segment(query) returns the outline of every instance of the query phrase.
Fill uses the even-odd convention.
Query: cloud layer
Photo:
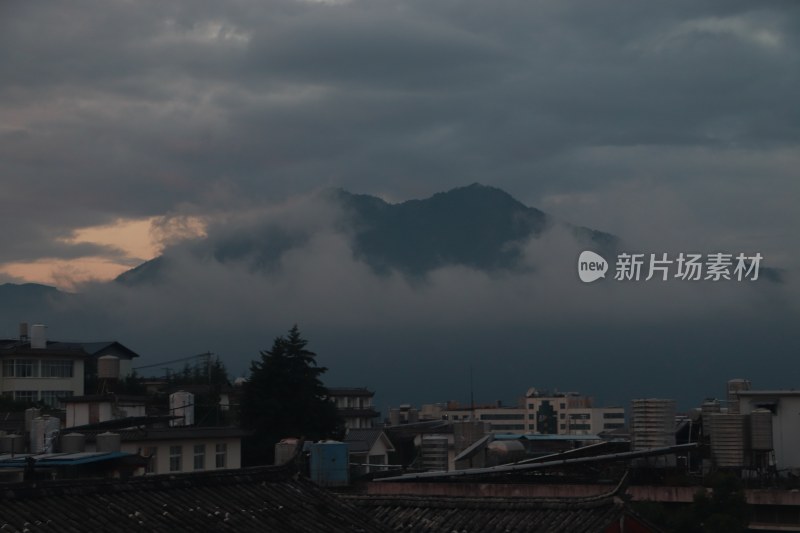
[[[418,286],[398,275],[378,278],[352,256],[347,235],[330,230],[330,212],[302,213],[306,193],[336,186],[396,201],[420,197],[476,181],[495,186],[562,219],[618,234],[635,248],[649,251],[760,252],[776,265],[795,273],[800,261],[795,242],[800,225],[798,167],[798,6],[797,2],[681,1],[647,6],[628,0],[591,5],[575,1],[432,2],[413,0],[170,2],[9,2],[0,4],[0,151],[4,189],[0,203],[0,265],[98,257],[113,262],[129,261],[119,246],[75,242],[81,230],[123,220],[157,219],[156,236],[180,268],[169,286],[154,288],[89,288],[79,301],[94,313],[90,327],[71,320],[77,335],[99,330],[140,339],[148,350],[216,349],[234,336],[249,350],[299,321],[335,346],[340,332],[370,331],[369,340],[340,355],[386,348],[375,339],[393,339],[398,348],[389,355],[374,354],[386,372],[410,353],[447,352],[434,376],[464,370],[454,357],[475,361],[497,331],[508,331],[508,352],[539,345],[549,356],[580,361],[586,342],[563,343],[555,332],[576,321],[619,330],[603,344],[605,354],[619,353],[622,336],[641,339],[630,351],[651,351],[665,366],[678,348],[666,341],[650,347],[646,323],[704,317],[719,321],[716,336],[731,350],[770,345],[778,363],[795,341],[780,327],[795,295],[793,286],[713,289],[578,286],[564,259],[578,252],[556,234],[528,244],[527,257],[539,278],[494,276],[458,267],[440,269]],[[224,266],[216,254],[199,261],[188,243],[175,244],[205,223],[212,243],[226,232],[268,224],[308,236],[303,246],[264,260],[276,267],[266,276],[228,248]],[[727,318],[771,322],[776,327],[724,335]],[[445,349],[435,338],[437,329],[461,348]],[[677,336],[703,340],[691,325]]]

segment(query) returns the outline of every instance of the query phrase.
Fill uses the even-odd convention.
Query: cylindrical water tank
[[[773,430],[772,426],[773,418],[772,412],[766,409],[755,409],[750,415],[750,439],[751,449],[755,451],[771,451],[773,448]]]
[[[634,399],[632,403],[631,419],[632,447],[636,450],[673,446],[675,442],[675,425],[676,405],[674,400],[668,399]]]
[[[32,420],[30,434],[30,451],[35,454],[44,453],[52,453],[54,448],[54,440],[60,428],[60,421],[57,417],[45,416],[36,418]]]
[[[61,452],[66,453],[80,453],[85,451],[85,435],[78,433],[70,433],[62,436],[60,442]]]
[[[118,433],[104,432],[96,436],[96,447],[98,452],[119,452],[121,448],[121,438]]]
[[[732,379],[727,382],[727,392],[728,414],[740,414],[739,391],[747,391],[751,389],[751,381],[744,379]]]
[[[719,414],[711,414],[711,450],[713,459],[718,467],[727,468],[740,468],[744,466],[745,456],[744,452],[746,432],[746,416],[738,414]]]
[[[169,425],[176,426],[190,426],[194,424],[194,395],[189,392],[181,390],[171,394],[169,398],[171,415],[181,417],[171,421]]]
[[[275,444],[275,453],[274,464],[279,465],[284,464],[290,461],[295,457],[299,444],[299,439],[293,438],[286,438],[288,439],[283,439],[279,442]]]
[[[46,336],[46,326],[42,324],[33,324],[30,329],[31,334],[30,337],[30,345],[32,349],[46,349],[47,345]]]
[[[22,435],[13,434],[0,437],[0,453],[8,454],[11,453],[20,453],[24,452],[24,438]]]
[[[41,410],[38,408],[29,408],[25,410],[25,428],[26,432],[30,431],[32,427],[32,420],[41,416]]]
[[[97,368],[98,372],[98,378],[103,379],[118,379],[120,374],[120,358],[112,355],[105,355],[98,358]]]
[[[721,404],[719,400],[713,399],[715,400],[708,400],[704,401],[701,407],[701,418],[704,431],[706,435],[710,434],[710,414],[717,413],[721,412]]]

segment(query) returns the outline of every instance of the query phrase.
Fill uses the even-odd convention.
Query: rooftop
[[[379,521],[389,526],[396,531],[420,531],[432,533],[469,532],[489,533],[493,532],[574,533],[604,531],[610,525],[619,523],[625,513],[623,505],[612,498],[565,501],[526,500],[501,498],[468,498],[417,496],[359,496],[350,498],[353,503]]]
[[[374,397],[375,392],[369,390],[365,387],[332,387],[327,389],[330,396],[334,397],[349,396],[355,396]]]
[[[35,532],[46,531],[102,531],[110,533],[140,530],[167,532],[178,531],[208,532],[217,531],[258,532],[269,531],[316,532],[385,532],[390,530],[353,506],[296,474],[294,467],[286,466],[172,475],[146,476],[120,480],[83,480],[9,484],[3,487],[3,497],[0,501],[0,529]]]

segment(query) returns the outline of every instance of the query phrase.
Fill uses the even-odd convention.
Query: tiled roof
[[[101,352],[113,352],[112,355],[122,355],[130,357],[140,357],[137,353],[131,350],[117,341],[103,341],[99,342],[84,342],[80,343],[84,350],[93,356],[104,355],[106,354]]]
[[[88,355],[80,343],[66,342],[46,341],[46,348],[42,349],[37,349],[31,348],[30,342],[24,341],[4,340],[0,342],[0,355],[31,356],[58,356],[85,357]]]
[[[381,428],[354,428],[348,430],[344,442],[348,443],[350,452],[367,452],[372,449],[372,448],[383,432]]]
[[[514,498],[456,498],[421,496],[355,496],[347,498],[361,509],[396,531],[410,531],[428,533],[491,533],[495,532],[562,533],[603,532],[610,524],[619,520],[625,509],[612,499],[551,501]]]
[[[118,460],[121,459],[135,459],[139,457],[134,454],[123,452],[81,452],[77,453],[58,453],[36,454],[0,454],[0,468],[25,468],[28,458],[34,458],[37,468],[45,468],[55,466],[72,466]]]
[[[242,438],[250,433],[237,427],[210,427],[194,426],[184,427],[178,426],[165,428],[133,428],[114,430],[113,432],[119,434],[122,442],[152,440],[210,439],[219,438]],[[93,442],[97,435],[106,431],[97,429],[92,430],[77,428],[67,428],[67,431],[85,434],[87,441]]]
[[[29,341],[24,341],[17,339],[0,339],[0,354],[4,355],[8,354],[19,355],[79,355],[83,356],[90,355],[101,355],[100,351],[113,351],[115,355],[122,355],[128,357],[138,357],[139,355],[123,345],[116,341],[94,342],[65,342],[46,340],[46,349],[32,349]]]
[[[371,408],[337,408],[337,412],[341,417],[348,418],[374,418],[380,416],[379,412]]]
[[[221,472],[138,477],[126,480],[90,480],[6,485],[0,488],[0,530],[38,532],[75,532],[102,531],[108,533],[139,531],[160,532],[190,531],[195,532],[229,531],[244,532],[385,532],[390,530],[351,505],[305,479],[296,476],[290,467],[259,467]]]

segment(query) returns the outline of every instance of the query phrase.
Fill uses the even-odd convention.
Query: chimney
[[[19,325],[19,338],[21,342],[28,342],[29,340],[29,334],[28,323],[26,322],[21,322]]]

